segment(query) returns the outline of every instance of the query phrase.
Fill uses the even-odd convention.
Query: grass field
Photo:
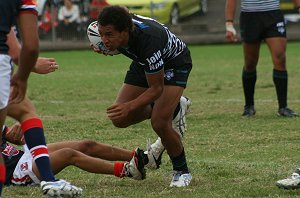
[[[140,182],[128,178],[120,179],[113,176],[90,174],[73,167],[67,168],[56,177],[68,180],[84,189],[83,197],[99,198],[104,197],[230,197],[300,197],[300,191],[289,191],[277,189],[275,185],[276,180],[286,177],[299,165],[299,151],[300,139],[299,118],[288,119],[277,117],[277,101],[272,79],[272,64],[267,47],[263,46],[261,50],[261,57],[258,68],[258,76],[255,99],[257,114],[255,118],[247,119],[241,117],[244,102],[241,84],[241,74],[243,62],[241,45],[214,45],[212,46],[190,46],[194,65],[185,95],[191,98],[193,103],[188,118],[188,129],[184,143],[188,162],[193,178],[191,185],[187,188],[175,189],[168,188],[171,178],[171,164],[167,155],[163,155],[163,163],[160,169],[155,171],[147,170],[147,179]],[[48,143],[67,140],[91,139],[129,149],[137,147],[145,148],[147,139],[155,140],[156,136],[152,132],[148,121],[136,125],[125,129],[116,129],[106,117],[105,110],[114,100],[129,64],[130,60],[122,56],[106,57],[87,51],[42,52],[41,56],[55,57],[61,66],[57,72],[44,76],[33,74],[30,79],[29,95],[44,122],[45,131]],[[287,53],[287,62],[289,74],[289,89],[288,104],[294,110],[300,113],[300,74],[299,65],[300,61],[299,50],[300,43],[289,43]],[[40,189],[36,187],[9,187],[4,189],[4,197],[18,198],[31,197],[41,197]],[[7,122],[12,123],[12,119]]]

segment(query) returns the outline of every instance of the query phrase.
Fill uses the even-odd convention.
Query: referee
[[[244,66],[242,72],[242,81],[245,99],[244,111],[242,115],[246,117],[251,117],[255,115],[256,111],[254,105],[254,95],[257,76],[256,68],[259,58],[259,52],[262,41],[265,41],[271,54],[273,65],[273,80],[276,90],[278,105],[278,115],[285,117],[295,117],[299,115],[288,107],[287,104],[288,76],[286,66],[286,46],[287,42],[286,35],[286,29],[283,15],[280,10],[279,6],[280,2],[279,0],[270,0],[266,1],[262,0],[241,0],[240,27],[241,39],[243,44],[244,60]],[[233,21],[236,7],[236,0],[226,0],[225,16],[226,20],[226,39],[231,42],[237,41],[236,32],[233,25]],[[300,6],[300,0],[294,0],[296,6]]]

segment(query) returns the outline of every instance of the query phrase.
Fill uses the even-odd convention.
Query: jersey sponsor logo
[[[162,59],[160,59],[157,63],[150,65],[149,66],[150,70],[155,70],[161,67],[164,63]]]
[[[149,65],[150,70],[154,70],[157,69],[163,65],[164,63],[162,59],[162,55],[160,50],[156,52],[149,58],[146,58],[147,61]]]

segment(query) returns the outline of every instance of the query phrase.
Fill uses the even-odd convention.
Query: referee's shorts
[[[273,11],[255,12],[241,12],[240,17],[240,26],[241,38],[243,42],[248,43],[256,43],[261,41],[267,38],[276,37],[286,37],[286,29],[283,15],[281,11],[279,10],[271,10]]]

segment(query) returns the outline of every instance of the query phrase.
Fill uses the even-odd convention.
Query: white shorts
[[[7,106],[9,98],[10,88],[10,81],[12,70],[12,65],[10,56],[4,54],[0,54],[0,94],[0,110],[5,108]]]
[[[34,173],[33,174],[32,168],[33,158],[27,146],[25,144],[23,147],[24,154],[20,159],[13,173],[13,175],[11,181],[13,184],[18,185],[25,185],[32,184],[32,185],[41,183],[40,182],[40,181]]]

